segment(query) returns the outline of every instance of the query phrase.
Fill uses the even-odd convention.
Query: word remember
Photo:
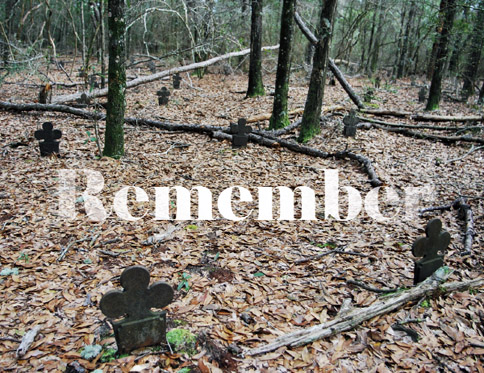
[[[149,196],[142,188],[134,186],[124,186],[115,194],[111,211],[107,212],[101,200],[95,196],[101,192],[104,187],[104,178],[99,171],[83,169],[82,172],[86,178],[86,187],[80,198],[76,191],[76,182],[77,170],[62,169],[57,171],[59,176],[58,194],[59,198],[59,216],[68,219],[77,219],[76,202],[83,202],[86,213],[92,222],[103,222],[114,211],[119,218],[126,221],[137,221],[144,218],[148,211],[141,216],[133,216],[128,207],[128,195],[130,191],[134,194],[134,202],[149,202]],[[399,214],[401,209],[397,208],[393,215],[389,217],[383,216],[379,208],[379,194],[381,187],[371,189],[363,200],[360,193],[354,187],[344,186],[340,188],[347,193],[347,218],[340,218],[339,201],[340,189],[339,185],[338,170],[326,169],[324,173],[324,219],[333,218],[339,221],[349,221],[355,219],[364,207],[367,215],[379,222],[387,222]],[[300,196],[300,220],[316,220],[316,195],[313,189],[302,185],[293,189],[283,186],[276,187],[257,187],[257,199],[258,205],[257,220],[273,220],[274,189],[279,192],[279,220],[295,221],[295,192],[298,191]],[[198,220],[213,220],[213,194],[207,187],[196,186],[189,190],[181,185],[173,187],[154,187],[155,203],[154,220],[174,220],[170,214],[170,205],[174,206],[170,196],[170,192],[176,193],[176,220],[192,220],[191,207],[191,198],[195,191],[198,198]],[[243,203],[254,202],[253,196],[247,188],[240,186],[233,186],[223,190],[217,198],[217,206],[221,217],[234,221],[241,221],[249,218],[254,212],[254,208],[244,215],[233,210],[235,205],[241,208]],[[431,187],[421,188],[409,187],[404,189],[404,204],[406,217],[414,218],[419,203],[422,198],[431,194]],[[395,189],[386,187],[386,203],[396,204],[401,200]],[[235,191],[239,193],[237,200],[233,199]]]

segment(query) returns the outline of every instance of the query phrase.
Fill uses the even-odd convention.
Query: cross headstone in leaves
[[[46,156],[50,155],[54,153],[59,153],[59,141],[55,141],[61,138],[62,134],[61,130],[53,130],[53,124],[50,122],[46,122],[42,124],[42,130],[37,130],[34,134],[36,139],[39,140],[39,144],[41,156]]]
[[[177,72],[174,76],[173,74],[173,88],[176,89],[180,89],[180,84],[182,79],[178,73]]]
[[[349,115],[345,116],[343,120],[344,125],[343,134],[346,137],[355,137],[356,133],[357,126],[359,122],[359,120],[356,115],[356,112],[352,109],[349,114]]]
[[[156,72],[156,65],[154,61],[150,60],[148,63],[148,67],[150,71],[151,74],[155,74]]]
[[[247,146],[248,140],[248,135],[252,130],[251,126],[246,126],[247,123],[245,118],[240,118],[237,124],[233,123],[230,124],[230,134],[232,134],[232,148],[238,148]]]
[[[117,321],[111,320],[119,353],[125,353],[143,347],[157,345],[166,340],[166,311],[155,313],[149,309],[154,308],[163,308],[170,304],[174,295],[173,289],[169,284],[162,282],[156,282],[150,286],[150,275],[147,269],[141,266],[133,266],[124,270],[120,277],[120,283],[124,290],[111,290],[102,297],[100,304],[101,311],[109,318],[114,319],[125,318]]]
[[[159,105],[167,105],[169,100],[170,93],[168,89],[166,87],[162,87],[162,89],[158,91],[157,90],[158,100]]]
[[[450,242],[450,234],[446,231],[442,229],[442,223],[440,219],[433,219],[426,225],[426,237],[420,237],[413,243],[412,250],[413,255],[417,257],[423,257],[415,263],[414,278],[414,284],[420,283],[430,276],[439,268],[444,265],[444,254]]]
[[[99,88],[98,79],[97,80],[97,75],[93,74],[91,74],[90,76],[89,74],[89,79],[88,83],[90,88]]]
[[[419,103],[424,103],[426,101],[427,95],[427,90],[425,86],[423,86],[420,90],[418,95],[419,97]]]

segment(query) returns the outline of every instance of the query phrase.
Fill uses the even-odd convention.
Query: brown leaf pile
[[[235,363],[227,360],[227,350],[241,351],[273,340],[276,336],[329,320],[337,314],[344,300],[350,298],[353,306],[365,307],[381,296],[346,284],[351,278],[380,288],[411,287],[413,276],[412,242],[421,235],[429,217],[402,217],[403,204],[380,206],[388,217],[400,209],[394,220],[379,224],[362,212],[357,219],[347,222],[324,218],[324,169],[339,169],[340,186],[352,186],[365,196],[371,189],[359,165],[350,161],[316,159],[279,148],[271,149],[252,144],[245,149],[233,151],[230,144],[196,134],[163,132],[152,128],[126,126],[126,156],[122,160],[96,159],[96,143],[87,141],[86,131],[95,132],[91,121],[54,113],[17,114],[0,112],[1,174],[0,207],[0,269],[19,268],[18,275],[1,276],[0,345],[2,371],[61,371],[76,360],[83,368],[107,371],[173,371],[190,365],[203,372],[369,371],[388,372],[406,369],[417,371],[481,371],[484,351],[483,294],[479,289],[409,304],[398,312],[375,318],[354,330],[298,348],[283,348],[266,355],[251,357],[233,356]],[[459,194],[482,198],[469,200],[474,212],[477,234],[471,256],[461,257],[464,224],[454,212],[437,213],[452,237],[445,263],[455,270],[452,281],[483,276],[483,186],[484,152],[477,152],[450,165],[444,162],[467,153],[469,145],[448,145],[410,138],[380,130],[359,131],[355,140],[342,137],[341,116],[329,115],[322,133],[308,145],[331,152],[349,148],[370,158],[382,180],[403,195],[404,188],[434,185],[435,194],[421,203],[421,207],[451,203]],[[136,264],[148,267],[153,281],[164,280],[177,287],[186,273],[190,289],[176,290],[175,300],[167,309],[171,327],[182,324],[196,334],[207,333],[215,346],[200,342],[195,356],[146,349],[107,363],[81,360],[80,349],[89,344],[113,345],[114,338],[102,339],[104,318],[98,306],[102,294],[119,285],[118,277],[125,267]],[[172,82],[147,84],[128,92],[128,116],[182,123],[202,123],[227,127],[230,121],[271,112],[272,96],[245,100],[246,76],[207,75],[201,80],[183,75],[182,90],[173,91],[168,106],[157,106],[156,90]],[[122,221],[113,213],[103,224],[88,221],[82,203],[77,203],[78,219],[69,222],[58,216],[57,170],[67,168],[76,170],[91,169],[101,172],[106,182],[101,198],[106,208],[111,208],[114,195],[123,185],[142,187],[150,196],[150,203],[129,203],[131,213],[145,218],[135,222]],[[214,193],[214,221],[154,221],[154,186],[205,186]],[[304,185],[316,191],[318,221],[257,221],[257,187],[284,186],[293,188]],[[417,88],[402,80],[392,88],[377,90],[377,104],[384,109],[420,111]],[[254,211],[250,218],[236,223],[219,217],[216,201],[222,190],[239,185],[250,189],[255,202],[235,205],[239,217]],[[33,132],[45,121],[52,121],[63,133],[60,157],[40,158]],[[38,91],[21,84],[4,84],[0,90],[0,100],[33,102]],[[295,76],[290,89],[290,110],[304,106],[307,82]],[[16,360],[15,352],[23,335],[38,324],[42,330],[25,356]],[[351,105],[340,87],[327,87],[325,105]],[[324,252],[337,246],[364,256],[335,254],[297,265],[299,259]],[[470,114],[472,110],[464,105],[443,102],[442,114]],[[421,336],[415,344],[407,334],[390,326],[403,320]],[[149,245],[141,244],[150,237],[178,226],[165,241]],[[350,82],[360,91],[369,82],[355,79]],[[58,262],[60,251],[71,245],[63,260]],[[79,176],[78,189],[81,194],[84,183]],[[9,147],[20,141],[28,146]],[[57,94],[73,91],[59,88]],[[190,145],[186,147],[171,146],[180,143]],[[196,212],[196,198],[191,207]]]

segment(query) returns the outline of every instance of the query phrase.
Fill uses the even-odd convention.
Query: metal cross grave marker
[[[248,140],[248,134],[252,131],[252,127],[246,125],[247,121],[243,118],[240,118],[237,124],[233,123],[230,124],[230,134],[232,134],[232,148],[238,148],[247,146]]]
[[[357,125],[359,123],[359,119],[357,118],[355,110],[351,110],[349,114],[350,115],[345,116],[343,120],[344,126],[343,135],[346,137],[355,137],[356,133]]]
[[[163,88],[159,91],[157,91],[159,105],[167,105],[168,103],[169,98],[170,94],[169,90],[165,87],[161,87]]]
[[[426,237],[420,237],[412,244],[412,252],[414,256],[423,258],[415,263],[414,278],[414,284],[417,284],[423,281],[434,273],[439,268],[444,265],[444,254],[450,242],[450,234],[446,231],[442,229],[442,223],[440,219],[432,219],[427,223],[426,230]]]
[[[419,99],[419,103],[424,103],[426,99],[427,95],[427,91],[426,87],[422,87],[420,90],[418,95]]]
[[[37,130],[34,134],[36,139],[39,140],[39,145],[40,149],[41,156],[46,156],[50,155],[54,153],[59,153],[59,142],[54,140],[61,139],[62,133],[60,130],[53,130],[53,124],[50,122],[46,122],[42,124],[42,130]],[[45,140],[41,142],[40,140]]]
[[[124,290],[111,290],[102,297],[100,304],[101,311],[109,318],[116,319],[125,316],[121,321],[112,321],[112,322],[119,353],[125,353],[143,347],[157,345],[166,340],[166,311],[155,313],[149,309],[154,308],[163,308],[170,304],[174,295],[173,289],[169,284],[162,282],[156,282],[149,287],[150,275],[147,269],[141,266],[133,266],[124,270],[120,278],[120,282]]]
[[[182,79],[178,73],[177,72],[174,76],[173,74],[173,88],[176,89],[180,89],[180,84]]]

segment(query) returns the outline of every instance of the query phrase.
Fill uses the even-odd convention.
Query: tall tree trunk
[[[385,19],[384,4],[384,0],[379,0],[378,9],[379,15],[378,20],[378,24],[374,44],[373,48],[372,48],[370,64],[369,68],[370,76],[374,74],[378,67],[378,62],[382,37],[383,24]]]
[[[438,109],[441,97],[441,86],[444,74],[446,60],[448,55],[448,50],[451,33],[456,12],[456,0],[441,0],[440,13],[439,17],[441,21],[439,21],[442,25],[438,39],[438,49],[436,57],[434,70],[432,78],[426,110],[429,111]]]
[[[394,78],[395,77],[397,72],[395,67],[398,66],[399,62],[399,58],[400,54],[398,53],[402,50],[403,44],[403,38],[405,23],[405,21],[407,17],[407,9],[406,6],[403,10],[400,26],[399,33],[396,41],[397,47],[397,51],[395,54],[394,66],[392,70],[392,74]]]
[[[334,13],[336,8],[337,0],[325,0],[321,12],[319,25],[317,33],[318,41],[316,45],[310,82],[301,125],[301,130],[298,140],[300,142],[306,142],[321,132],[320,123],[321,109],[324,96],[325,81],[328,58],[333,27],[333,21]]]
[[[7,65],[10,59],[11,49],[10,44],[14,34],[13,29],[13,18],[14,4],[15,0],[5,0],[3,6],[4,7],[3,12],[4,16],[3,23],[3,27],[0,32],[0,37],[2,53],[2,58],[5,66]]]
[[[397,78],[402,78],[405,74],[407,63],[407,53],[409,48],[410,34],[411,29],[413,21],[415,15],[416,7],[415,0],[412,0],[410,4],[409,3],[410,8],[404,35],[403,39],[401,52],[399,60],[397,75]]]
[[[108,91],[108,98],[106,120],[105,145],[103,155],[114,158],[121,158],[124,154],[124,125],[125,101],[126,80],[125,65],[125,35],[126,31],[125,18],[125,0],[108,0],[108,17],[109,39],[109,59],[108,78],[109,82]]]
[[[249,78],[247,94],[246,97],[252,97],[261,96],[265,94],[262,76],[262,54],[261,50],[262,46],[262,16],[263,0],[252,0],[251,33],[251,39],[250,46],[251,50],[250,57]]]
[[[105,88],[106,80],[106,74],[105,53],[105,40],[106,36],[105,31],[105,21],[104,17],[105,11],[105,4],[103,0],[102,0],[99,5],[100,23],[101,30],[100,35],[100,52],[101,74],[101,88]]]
[[[467,100],[475,91],[474,86],[479,68],[484,40],[484,0],[481,0],[478,6],[477,16],[473,28],[470,49],[470,56],[465,67],[464,73],[463,98]]]
[[[280,43],[276,78],[275,91],[272,115],[270,121],[269,129],[278,129],[283,128],[289,124],[288,113],[288,99],[289,83],[291,63],[291,56],[292,42],[294,31],[294,22],[295,6],[296,0],[284,0],[281,17]]]
[[[370,62],[374,47],[375,28],[376,28],[377,17],[378,7],[374,7],[376,8],[373,11],[373,15],[371,24],[370,37],[370,38],[368,46],[368,55],[366,61],[364,70],[371,79],[371,75]]]

